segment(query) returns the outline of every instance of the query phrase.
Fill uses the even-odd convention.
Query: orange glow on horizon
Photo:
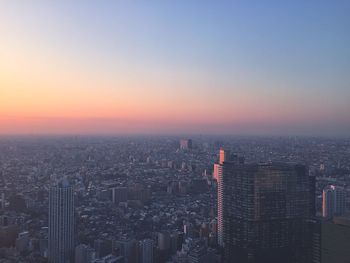
[[[6,46],[6,52],[0,53],[0,134],[25,133],[120,133],[177,132],[212,133],[236,130],[244,132],[245,127],[256,132],[258,126],[307,124],[311,121],[321,122],[323,118],[334,119],[338,112],[327,112],[325,105],[313,103],[313,108],[299,95],[289,92],[266,92],[256,93],[257,79],[246,83],[238,81],[234,85],[229,81],[217,80],[197,70],[173,70],[159,68],[155,69],[144,67],[136,69],[117,64],[104,67],[78,64],[67,57],[62,57],[47,50],[40,50],[36,47],[14,46]],[[217,92],[217,87],[226,87],[224,92]],[[338,121],[349,117],[339,116]]]

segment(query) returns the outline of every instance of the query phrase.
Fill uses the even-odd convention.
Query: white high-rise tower
[[[218,222],[218,245],[223,247],[223,196],[222,171],[224,162],[228,160],[228,156],[230,156],[230,153],[222,148],[221,147],[219,154],[219,163],[214,164],[214,179],[215,177],[217,181],[218,193]]]
[[[338,186],[330,185],[323,190],[323,193],[322,215],[324,218],[330,218],[334,216],[335,215],[339,215],[337,216],[344,214],[345,210],[345,193],[344,189]]]
[[[62,263],[73,262],[74,258],[74,200],[73,189],[67,180],[63,180],[56,186],[51,187],[49,194],[49,235],[48,240],[49,244],[49,262],[54,263]]]

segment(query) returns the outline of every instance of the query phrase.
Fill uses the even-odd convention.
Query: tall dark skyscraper
[[[73,189],[70,185],[67,180],[63,180],[56,186],[51,187],[49,195],[49,235],[48,239],[49,245],[49,262],[56,263],[62,263],[73,262],[74,256],[74,200]]]
[[[225,162],[223,166],[222,186],[223,204],[223,238],[226,263],[296,263],[305,262],[307,246],[304,237],[305,220],[311,217],[313,212],[314,198],[312,184],[313,180],[308,174],[306,167],[302,165],[286,164],[239,164],[231,162]]]

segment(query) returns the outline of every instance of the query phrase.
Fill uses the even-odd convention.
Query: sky
[[[350,136],[350,1],[331,0],[287,1],[214,1],[199,0],[155,1],[46,1],[2,0],[0,4],[0,134],[205,134]]]

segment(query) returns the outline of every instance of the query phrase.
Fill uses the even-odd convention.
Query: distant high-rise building
[[[117,204],[121,202],[126,202],[128,198],[128,188],[126,187],[116,187],[112,189],[112,202]]]
[[[98,239],[94,241],[94,249],[96,252],[96,256],[97,258],[101,258],[106,256],[112,253],[113,247],[112,241],[110,240],[104,240]]]
[[[331,185],[326,187],[323,191],[323,196],[322,212],[322,216],[325,218],[330,218],[334,216],[335,215],[343,215],[345,211],[345,196],[346,192],[343,188],[338,186]]]
[[[181,244],[180,240],[181,238],[179,234],[180,233],[175,232],[170,235],[170,252],[171,254],[175,254],[179,248],[179,247]]]
[[[122,239],[124,240],[119,240],[113,243],[117,246],[119,250],[119,254],[124,257],[126,263],[138,263],[139,261],[139,246],[138,242],[134,239]]]
[[[159,259],[161,262],[166,261],[166,260],[169,256],[171,245],[171,240],[170,233],[166,231],[164,231],[158,233],[158,255]]]
[[[75,263],[91,263],[95,258],[95,250],[90,247],[84,244],[79,244],[75,249]]]
[[[207,253],[207,247],[202,244],[196,244],[190,251],[188,257],[188,262],[191,263],[210,263],[208,262]]]
[[[28,250],[29,246],[29,240],[30,242],[29,236],[29,232],[26,231],[26,232],[19,233],[18,238],[16,240],[16,250],[20,252],[24,252],[24,251]]]
[[[232,154],[228,151],[221,148],[219,154],[219,163],[215,163],[214,166],[214,177],[217,181],[218,191],[218,195],[217,199],[218,205],[218,232],[217,230],[218,238],[218,245],[220,246],[224,246],[223,239],[223,186],[222,182],[223,165],[225,161],[228,161],[238,163],[244,163],[244,158],[238,158],[237,155]]]
[[[226,150],[226,152],[222,147],[219,152],[219,164],[222,165],[223,165],[223,164],[225,161],[227,157],[230,153]]]
[[[185,150],[187,150],[192,149],[193,145],[192,144],[192,140],[190,139],[181,139],[180,142],[180,149]]]
[[[62,180],[58,185],[51,187],[49,194],[49,235],[48,239],[49,245],[49,262],[58,263],[62,263],[73,262],[74,258],[74,200],[73,189],[67,180]]]
[[[193,231],[193,227],[191,223],[189,222],[184,222],[183,229],[183,231],[186,237],[191,237]]]
[[[1,193],[0,208],[1,209],[5,209],[5,193]]]
[[[214,177],[217,181],[218,191],[218,195],[217,199],[218,205],[218,229],[217,233],[218,239],[218,244],[219,246],[223,246],[223,192],[222,177],[223,165],[225,158],[225,151],[222,149],[220,149],[219,158],[219,163],[215,163],[214,166]]]
[[[322,172],[325,170],[325,165],[326,164],[322,163],[321,162],[319,170]]]
[[[0,226],[0,247],[12,247],[16,245],[16,240],[18,236],[19,232],[19,226],[17,225],[9,225],[5,226]]]
[[[222,173],[222,165],[218,163],[214,163],[213,172],[213,179],[217,180],[218,182],[219,177]]]
[[[302,165],[282,164],[238,164],[234,162],[224,162],[223,166],[222,183],[223,235],[225,263],[231,263],[235,262],[244,263],[299,263],[304,262],[308,244],[305,244],[303,231],[306,220],[310,217],[313,210],[312,206],[314,197],[310,188],[312,180],[308,175],[306,167]]]
[[[141,263],[154,263],[154,252],[153,254],[154,248],[154,241],[150,239],[146,239],[140,242],[141,258]]]
[[[218,200],[217,198],[218,206],[218,220],[217,224],[218,228],[217,234],[218,238],[218,245],[223,247],[224,245],[223,241],[224,243],[223,234],[224,236],[223,227],[224,227],[223,222],[223,190],[222,177],[222,173],[220,173],[218,179]]]

